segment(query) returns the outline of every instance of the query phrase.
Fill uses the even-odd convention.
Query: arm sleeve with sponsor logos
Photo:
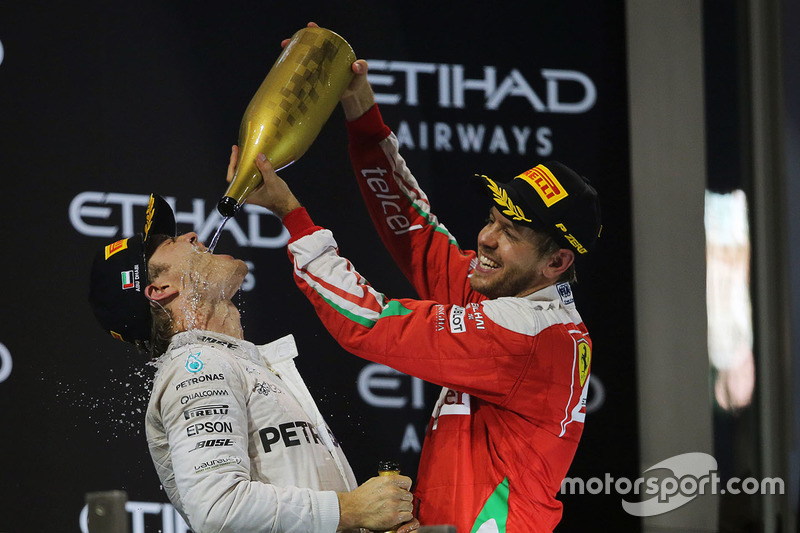
[[[482,297],[471,290],[467,277],[475,256],[474,252],[461,250],[455,238],[431,211],[428,198],[408,168],[398,149],[398,139],[383,122],[377,104],[359,119],[347,123],[351,162],[370,216],[384,244],[401,270],[413,286],[421,298],[445,302],[459,302],[476,301]]]
[[[289,248],[296,283],[312,303],[322,322],[343,348],[360,357],[383,364],[416,377],[481,398],[499,405],[513,407],[523,413],[530,413],[535,403],[525,400],[526,387],[535,387],[534,380],[526,379],[531,371],[531,356],[535,352],[544,358],[548,351],[555,353],[573,345],[573,339],[568,336],[537,335],[535,329],[543,330],[552,325],[534,316],[529,318],[537,325],[527,333],[515,332],[489,318],[509,311],[512,299],[486,300],[461,306],[425,300],[400,299],[390,300],[372,288],[347,260],[338,255],[337,245],[330,231],[314,225],[304,208],[300,208],[287,215],[284,222],[292,235]],[[564,378],[569,384],[571,367],[567,367]],[[549,374],[539,379],[551,379]]]
[[[173,357],[161,370],[156,382],[160,396],[158,406],[169,447],[169,457],[182,507],[192,529],[198,533],[209,531],[275,532],[292,531],[335,531],[339,520],[338,499],[335,492],[276,485],[251,480],[248,447],[248,426],[244,380],[240,372],[219,349],[202,346],[202,371],[191,373],[187,362],[199,348],[188,344],[184,357]]]

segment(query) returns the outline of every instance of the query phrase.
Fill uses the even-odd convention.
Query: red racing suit
[[[397,141],[374,106],[366,115],[349,124],[351,158],[370,213],[382,239],[422,299],[389,299],[371,287],[346,259],[340,257],[331,232],[314,225],[304,208],[294,210],[283,219],[292,236],[289,246],[296,282],[312,303],[327,329],[344,348],[356,355],[444,387],[426,431],[415,492],[418,503],[417,515],[423,525],[451,524],[461,533],[552,531],[561,518],[562,504],[555,498],[576,451],[583,427],[591,359],[591,340],[574,304],[568,283],[548,287],[528,296],[487,299],[471,289],[468,278],[475,265],[475,253],[461,250],[455,240],[430,211],[426,197],[398,154]]]

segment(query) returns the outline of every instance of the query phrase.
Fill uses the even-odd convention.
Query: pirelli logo
[[[547,207],[550,207],[557,202],[568,196],[566,191],[548,168],[542,165],[539,165],[515,177],[525,180],[537,192]]]
[[[127,238],[115,242],[106,246],[105,249],[105,259],[107,260],[113,255],[118,252],[127,248],[128,239]]]

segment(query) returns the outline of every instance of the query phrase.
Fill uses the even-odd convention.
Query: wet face
[[[248,270],[244,262],[227,255],[215,255],[207,252],[205,246],[199,241],[196,233],[191,232],[163,241],[155,250],[148,261],[151,278],[156,278],[159,285],[170,284],[182,292],[190,292],[196,297],[207,299],[230,299],[238,290]]]
[[[541,272],[548,262],[547,258],[543,258],[538,249],[536,232],[530,228],[513,224],[510,220],[503,216],[497,208],[492,207],[486,224],[478,234],[478,264],[470,278],[470,284],[473,289],[490,298],[517,296],[524,296],[551,284]]]

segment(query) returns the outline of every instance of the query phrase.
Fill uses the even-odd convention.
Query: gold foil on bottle
[[[225,195],[236,203],[233,207],[231,200],[222,199],[218,208],[223,215],[232,216],[245,200],[250,192],[260,184],[261,176],[255,164],[257,154],[264,153],[276,170],[284,168],[301,157],[314,141],[336,106],[342,93],[353,78],[351,67],[356,58],[352,48],[342,37],[327,29],[310,27],[297,31],[271,69],[247,107],[240,126],[239,137],[239,163]],[[224,213],[223,204],[228,206]]]

